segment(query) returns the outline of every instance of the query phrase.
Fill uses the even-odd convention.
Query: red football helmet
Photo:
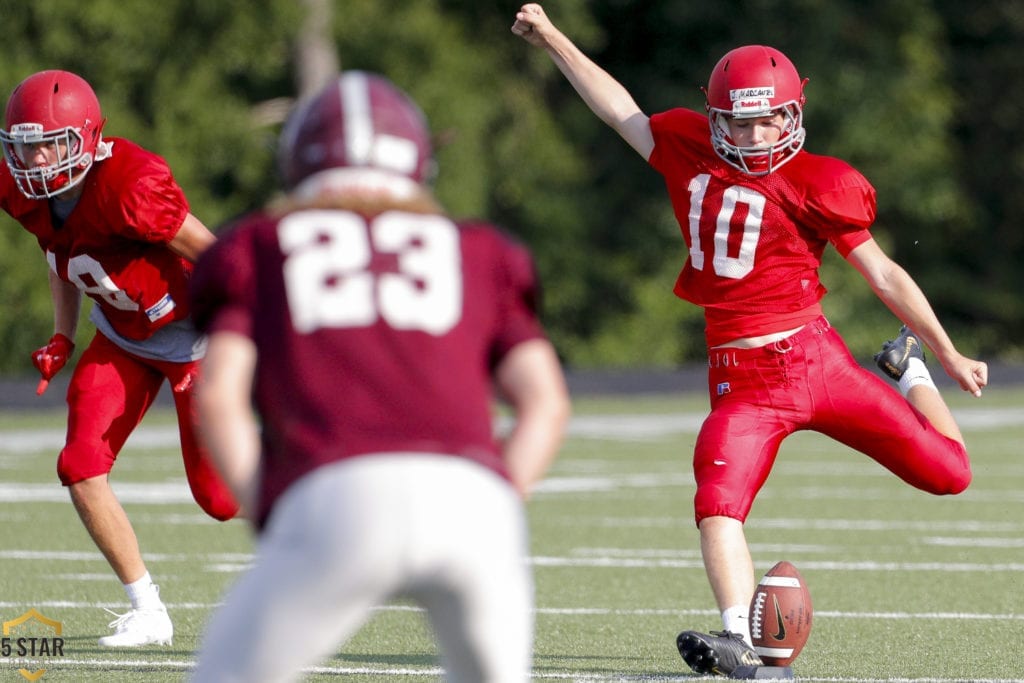
[[[279,166],[284,186],[290,190],[308,177],[325,170],[343,168],[369,169],[390,176],[401,176],[421,184],[430,178],[433,165],[429,128],[425,116],[416,103],[384,77],[363,71],[346,71],[317,94],[299,105],[283,129],[279,148]]]
[[[6,128],[0,131],[5,160],[20,190],[29,198],[42,199],[61,194],[81,182],[97,157],[102,158],[103,154],[97,155],[97,149],[101,144],[101,132],[104,122],[98,100],[92,88],[84,79],[68,71],[46,70],[28,77],[14,89],[8,101],[6,111]],[[39,149],[48,147],[52,152],[44,156]]]
[[[802,90],[808,79],[801,80],[794,65],[782,52],[768,46],[750,45],[737,48],[724,55],[713,70],[705,94],[713,147],[720,157],[731,165],[751,175],[764,175],[770,173],[792,158],[803,147],[805,132],[802,123],[802,107],[806,99]],[[769,116],[780,112],[785,118],[782,137],[770,146],[744,147],[736,146],[730,137],[728,120],[735,118],[753,118]]]

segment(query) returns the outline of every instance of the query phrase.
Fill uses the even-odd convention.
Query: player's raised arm
[[[655,145],[648,116],[641,110],[625,87],[583,53],[573,42],[554,26],[539,4],[532,3],[521,6],[511,30],[532,45],[545,49],[558,67],[593,112],[603,121],[611,127],[647,161]]]

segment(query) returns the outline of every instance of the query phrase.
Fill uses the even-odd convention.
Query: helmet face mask
[[[806,79],[801,80],[794,66],[784,54],[770,47],[754,45],[736,48],[725,55],[716,66],[712,73],[705,91],[712,145],[718,155],[727,163],[745,173],[757,176],[769,174],[794,157],[804,144],[805,133],[802,123],[803,89]],[[770,145],[738,146],[732,138],[729,124],[729,120],[769,117],[778,114],[783,116],[782,133],[778,140]]]
[[[802,148],[806,133],[802,125],[802,113],[799,108],[791,105],[755,117],[733,116],[717,110],[709,110],[712,144],[720,157],[732,166],[748,174],[757,176],[769,174],[790,159]],[[739,146],[732,138],[729,121],[733,119],[771,117],[777,114],[783,116],[782,133],[779,140],[769,145],[759,146]]]
[[[83,146],[81,137],[74,129],[68,128],[58,131],[44,131],[36,124],[20,124],[0,133],[3,143],[5,159],[21,191],[27,196],[38,199],[56,196],[72,188],[83,179],[92,162],[92,155],[79,153]],[[49,162],[45,165],[35,165],[34,160],[41,153]]]
[[[97,149],[102,143],[100,132],[104,123],[97,98],[88,83],[76,75],[66,71],[43,71],[29,77],[13,91],[7,105],[6,126],[0,133],[6,163],[19,188],[28,198],[41,199],[58,196],[79,184],[97,159]]]

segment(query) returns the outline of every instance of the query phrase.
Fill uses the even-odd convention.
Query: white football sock
[[[162,602],[159,596],[158,588],[152,581],[150,574],[147,571],[141,578],[134,582],[128,584],[124,584],[124,589],[131,603],[133,609],[154,609],[162,606]]]
[[[748,614],[749,610],[748,606],[737,605],[726,609],[722,613],[722,619],[725,630],[742,635],[743,639],[749,646],[753,646],[750,633]]]
[[[925,364],[921,359],[911,357],[908,361],[908,367],[898,382],[901,393],[905,398],[911,387],[922,385],[930,387],[933,390],[938,391],[936,386]]]

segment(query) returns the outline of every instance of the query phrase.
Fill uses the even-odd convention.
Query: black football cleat
[[[744,640],[740,634],[724,631],[707,634],[695,631],[683,631],[677,637],[676,644],[681,656],[694,672],[701,675],[714,674],[729,676],[740,666],[761,667],[763,663],[759,656]]]
[[[874,357],[877,366],[891,378],[898,381],[907,370],[909,359],[916,358],[924,361],[924,351],[917,337],[908,327],[904,325],[895,339],[887,341],[883,344],[882,349]]]

